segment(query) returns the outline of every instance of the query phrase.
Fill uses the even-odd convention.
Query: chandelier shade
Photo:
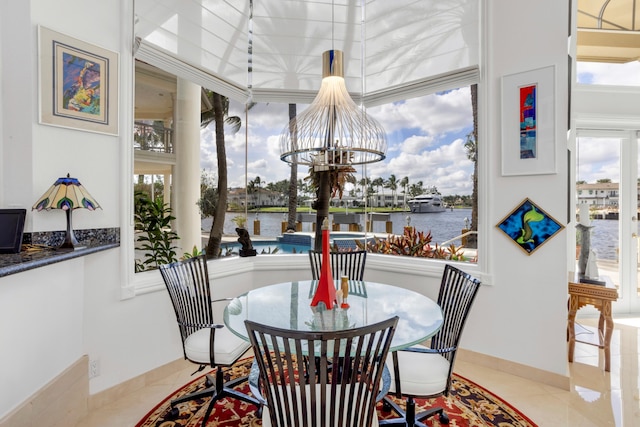
[[[314,166],[318,169],[371,163],[384,160],[387,146],[386,134],[382,126],[353,101],[347,90],[344,78],[343,51],[330,50],[323,53],[323,71],[321,88],[310,106],[291,121],[282,132],[279,139],[280,145],[281,160],[293,164]]]

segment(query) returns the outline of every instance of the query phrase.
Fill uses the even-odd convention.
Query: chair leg
[[[435,408],[422,412],[416,416],[415,407],[415,401],[413,397],[408,397],[406,404],[406,411],[404,410],[389,397],[385,396],[383,399],[383,410],[388,411],[392,410],[400,416],[399,418],[389,419],[379,421],[379,425],[400,425],[410,427],[427,427],[422,421],[436,413],[440,414],[439,420],[441,424],[448,424],[449,420],[442,408]]]
[[[261,402],[257,399],[249,395],[237,391],[231,388],[247,380],[247,377],[243,377],[232,380],[225,384],[224,381],[224,374],[221,368],[217,366],[215,377],[207,376],[207,383],[212,385],[204,389],[172,400],[171,405],[172,406],[185,402],[201,398],[211,397],[203,421],[203,425],[210,416],[217,401],[227,396],[238,399],[245,402],[256,406],[261,410]]]
[[[210,401],[207,408],[204,418],[203,418],[201,423],[201,427],[205,427],[210,416],[214,408],[216,402],[222,397],[220,393],[214,392]]]
[[[219,390],[219,398],[222,398],[228,396],[235,398],[256,406],[260,407],[261,405],[260,401],[257,399],[244,393],[235,390],[232,388],[243,382],[248,380],[248,376],[241,377],[237,379],[232,380],[227,383],[224,383],[224,377],[222,369],[218,368],[216,374],[216,390]]]
[[[449,419],[447,415],[444,411],[444,408],[440,407],[434,407],[420,413],[415,416],[416,424],[421,422],[437,414],[438,415],[440,424],[449,424]]]
[[[404,410],[400,406],[387,396],[383,397],[383,411],[392,411],[399,415],[399,418],[387,419],[383,420],[379,420],[379,425],[393,425],[408,426],[406,418],[406,414]]]
[[[206,398],[216,394],[216,390],[215,386],[211,386],[202,390],[189,394],[179,397],[171,401],[171,407],[181,403],[201,398]]]

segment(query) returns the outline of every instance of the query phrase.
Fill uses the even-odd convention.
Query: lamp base
[[[55,248],[57,250],[64,250],[66,249],[71,250],[75,250],[82,249],[86,248],[86,245],[72,244],[64,242],[61,245]]]
[[[72,210],[70,209],[66,211],[67,227],[65,236],[65,240],[55,249],[80,249],[86,247],[83,245],[79,245],[72,228],[72,221],[71,216]]]

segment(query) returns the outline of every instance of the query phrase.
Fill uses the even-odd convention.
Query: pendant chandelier
[[[280,144],[281,160],[293,164],[312,166],[317,171],[328,170],[332,168],[371,163],[383,160],[386,155],[386,134],[382,126],[374,119],[368,116],[365,111],[357,106],[348,93],[344,79],[343,52],[338,50],[324,51],[322,58],[323,68],[321,88],[310,106],[290,122],[280,135]]]

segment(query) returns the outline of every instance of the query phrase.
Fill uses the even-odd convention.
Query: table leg
[[[575,343],[575,319],[577,311],[577,298],[570,296],[569,300],[568,321],[567,325],[568,345],[568,361],[573,362]]]
[[[605,371],[610,372],[610,344],[613,331],[614,327],[612,316],[611,302],[607,301],[603,306],[603,312],[601,316],[604,321],[604,326],[605,328],[603,337],[604,339],[603,346],[604,344],[605,367]]]
[[[603,312],[604,310],[604,306],[602,311],[600,311],[598,326],[598,330],[600,334],[600,336],[604,337],[605,329],[604,331],[605,321],[605,316]]]

